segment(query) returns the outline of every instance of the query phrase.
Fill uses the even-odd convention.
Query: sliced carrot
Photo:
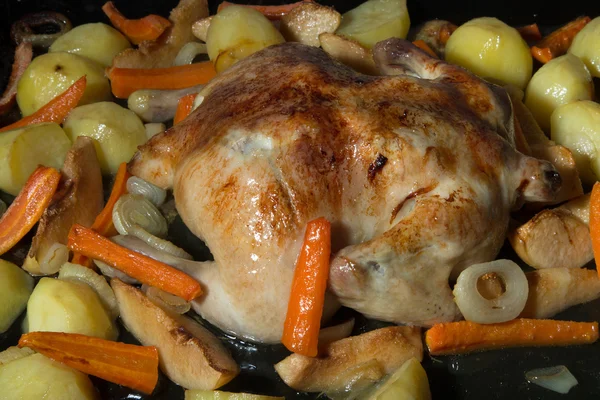
[[[108,72],[109,79],[111,80],[112,91],[116,98],[126,98],[132,93],[137,90],[144,89],[182,89],[201,84],[204,84],[211,80],[216,74],[213,63],[209,61],[165,68],[151,68],[147,69],[125,68],[111,68]]]
[[[412,42],[413,44],[430,55],[431,56],[435,58],[439,58],[438,57],[436,54],[430,47],[427,43],[422,40],[417,40]]]
[[[542,63],[546,63],[552,59],[562,55],[566,53],[577,33],[591,21],[591,18],[584,16],[576,19],[563,26],[551,33],[531,48],[531,52],[534,58]]]
[[[329,263],[331,248],[331,230],[330,223],[322,217],[308,222],[301,251],[295,269],[282,338],[282,342],[290,351],[315,358],[318,351],[318,339],[329,270]]]
[[[599,275],[600,277],[600,183],[596,182],[592,189],[590,201],[589,220],[589,226],[593,249],[596,266]]]
[[[517,28],[517,29],[521,36],[525,41],[537,41],[542,39],[542,36],[538,26],[536,22],[532,24],[528,25]]]
[[[16,100],[17,84],[20,78],[32,60],[33,54],[31,43],[21,42],[16,49],[10,77],[6,88],[3,94],[0,98],[0,115],[1,115],[9,111],[14,105]]]
[[[84,93],[86,86],[86,76],[80,78],[64,92],[53,99],[30,116],[25,117],[18,121],[10,125],[4,127],[0,129],[1,132],[30,125],[48,122],[62,123],[71,110],[78,104]]]
[[[59,171],[53,168],[40,166],[31,174],[24,186],[13,202],[0,219],[0,255],[8,251],[21,239],[25,236],[34,225],[38,222],[46,208],[50,203],[58,187],[60,181],[61,175]]]
[[[193,107],[194,101],[197,95],[196,93],[192,93],[182,97],[179,101],[173,123],[176,124],[186,118],[191,112]]]
[[[111,22],[113,26],[123,33],[132,43],[137,44],[146,40],[156,40],[167,28],[171,26],[171,22],[167,19],[158,15],[151,14],[139,19],[127,19],[114,5],[112,1],[105,3],[102,9]]]
[[[153,286],[190,301],[202,294],[200,283],[188,275],[168,265],[139,253],[118,245],[89,228],[74,223],[69,234],[67,246],[71,250],[82,254],[90,258],[100,260],[136,279],[143,283]]]
[[[484,325],[466,321],[436,324],[426,332],[426,342],[431,355],[456,354],[482,350],[487,350],[510,347],[537,346],[562,346],[594,343],[598,338],[598,323],[579,322],[520,318],[508,322]]]
[[[151,346],[141,346],[111,341],[79,334],[55,332],[33,332],[22,335],[18,343],[18,347],[28,347],[56,361],[90,375],[146,393],[151,394],[157,384],[159,359],[157,347]]]
[[[278,20],[285,15],[295,8],[305,3],[314,3],[314,0],[307,0],[294,3],[281,5],[245,5],[223,1],[218,7],[218,12],[225,8],[235,5],[238,6],[242,6],[252,8],[262,13],[266,17],[271,20]]]

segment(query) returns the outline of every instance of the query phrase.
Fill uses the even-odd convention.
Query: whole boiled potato
[[[570,53],[580,58],[584,62],[591,73],[595,77],[600,78],[600,17],[596,17],[583,28],[575,37],[568,51]]]
[[[578,100],[591,100],[594,92],[594,87],[591,75],[583,62],[573,54],[566,54],[550,61],[544,65],[534,74],[527,87],[525,94],[525,103],[542,129],[549,131],[552,112],[561,105]]]
[[[49,278],[42,278],[36,286],[27,304],[27,327],[30,332],[39,331],[74,333],[97,337],[109,340],[116,340],[118,332],[117,328],[103,305],[96,292],[87,284]]]
[[[0,189],[13,195],[17,195],[31,174],[40,165],[61,169],[67,153],[71,146],[70,141],[61,127],[54,123],[43,123],[24,127],[0,133]]]
[[[49,52],[66,52],[83,56],[93,60],[105,67],[112,65],[112,61],[115,55],[126,49],[131,47],[129,41],[117,30],[103,23],[88,23],[74,28],[65,34],[59,37],[51,46]]]
[[[579,174],[583,182],[590,185],[595,183],[600,176],[600,104],[587,100],[573,102],[559,107],[553,112],[551,119],[551,137],[553,141],[570,149],[574,157]]]
[[[24,73],[17,85],[17,102],[24,116],[30,115],[67,89],[80,78],[85,75],[87,79],[87,85],[83,96],[79,104],[86,104],[111,99],[111,93],[109,81],[105,76],[104,69],[101,64],[82,56],[65,52],[52,52],[35,57]]]
[[[123,162],[128,162],[136,151],[138,146],[142,144],[147,140],[144,125],[135,113],[112,102],[101,102],[77,107],[69,114],[63,126],[69,138],[73,141],[79,136],[88,136],[95,139],[96,152],[104,174],[113,174],[117,172],[119,165]]]
[[[484,17],[471,20],[459,27],[450,37],[446,45],[445,57],[448,62],[459,65],[484,78],[491,78],[506,84],[512,84],[524,90],[532,74],[532,67],[533,63],[529,48],[517,30],[495,18]]]
[[[14,320],[22,313],[25,308],[30,295],[33,289],[34,282],[32,277],[23,270],[14,264],[4,260],[0,260],[0,334],[9,329]]]
[[[99,399],[99,395],[87,375],[48,358],[41,354],[36,353],[10,362],[0,367],[0,400],[88,400]]]

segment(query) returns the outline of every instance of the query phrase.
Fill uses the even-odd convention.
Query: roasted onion
[[[42,275],[48,275],[55,274],[64,263],[68,261],[69,255],[69,249],[64,244],[58,243],[54,243],[46,252],[42,258],[38,260],[39,265],[39,269]]]
[[[151,301],[158,306],[167,311],[170,311],[177,314],[184,314],[190,310],[191,304],[182,298],[166,292],[156,287],[145,285],[142,285],[142,290]]]
[[[142,240],[154,248],[163,252],[165,252],[177,257],[189,260],[192,260],[193,258],[189,253],[167,240],[162,239],[156,236],[151,234],[144,229],[137,225],[133,225],[130,230],[129,234],[138,238]]]
[[[154,136],[165,131],[166,127],[164,123],[146,123],[144,125],[147,139],[150,139]]]
[[[167,194],[165,190],[150,183],[136,176],[131,176],[128,180],[126,185],[128,193],[136,195],[140,195],[144,197],[154,204],[157,207],[163,204],[166,198]]]
[[[174,66],[179,66],[184,65],[191,64],[198,55],[203,54],[207,54],[206,45],[201,43],[193,42],[188,42],[181,48],[174,61]]]
[[[26,15],[16,22],[11,27],[11,37],[14,42],[18,44],[25,43],[31,43],[33,46],[45,49],[49,48],[56,39],[72,29],[72,25],[69,19],[62,14],[55,12],[49,12],[45,11]],[[45,26],[54,26],[57,32],[52,33],[36,33],[35,29],[39,29]]]
[[[117,231],[122,235],[126,235],[130,233],[132,226],[137,225],[153,235],[160,237],[166,237],[168,230],[167,222],[160,212],[152,202],[143,196],[132,194],[126,194],[121,196],[114,206],[112,216],[114,225]]]
[[[457,305],[466,320],[484,324],[505,322],[516,318],[523,310],[527,301],[529,289],[527,278],[519,266],[512,261],[503,259],[485,263],[472,265],[463,271],[459,276],[453,291]],[[506,291],[494,299],[485,299],[478,290],[477,284],[480,277],[490,273],[495,273],[503,280]]]
[[[197,85],[189,88],[174,90],[157,90],[151,89],[134,91],[128,98],[128,108],[141,118],[145,122],[165,122],[174,118],[178,104],[180,98],[191,93],[198,93],[203,87],[203,85]]]
[[[0,217],[6,212],[7,208],[7,206],[5,202],[1,200],[0,201]]]
[[[105,263],[99,260],[93,260],[95,265],[99,268],[102,274],[103,275],[110,278],[116,278],[128,284],[134,285],[141,284],[137,279],[133,278],[121,271],[117,269],[112,267]]]
[[[578,384],[578,381],[564,365],[550,367],[537,369],[530,371],[525,374],[526,378],[529,382],[559,393],[564,394],[568,393],[570,389]]]
[[[24,357],[26,357],[35,353],[31,348],[25,347],[20,348],[16,346],[11,346],[5,350],[0,353],[0,366]]]
[[[16,101],[17,83],[24,72],[31,62],[33,55],[32,47],[30,43],[20,43],[16,49],[10,77],[6,88],[0,100],[0,116],[11,110]]]

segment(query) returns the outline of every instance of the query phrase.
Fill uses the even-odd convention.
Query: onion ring
[[[11,110],[15,103],[17,90],[17,83],[32,60],[33,54],[31,43],[20,43],[16,49],[11,73],[8,84],[0,100],[0,116]]]
[[[45,11],[26,15],[11,25],[11,38],[16,44],[27,43],[31,43],[33,46],[48,49],[56,39],[72,29],[72,25],[70,21],[65,15],[55,12],[49,12]],[[33,28],[38,28],[45,25],[53,25],[58,28],[58,32],[52,33],[44,33],[36,34]]]

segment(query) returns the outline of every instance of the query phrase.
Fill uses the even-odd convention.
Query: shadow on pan
[[[434,399],[596,399],[600,397],[600,342],[593,345],[566,348],[512,349],[467,355],[430,358],[426,356],[424,362]],[[537,22],[542,29],[548,30],[581,15],[600,16],[600,2],[576,0],[557,8],[542,0],[534,1],[449,1],[431,0],[425,1],[407,0],[412,26],[433,18],[447,19],[457,24],[478,16],[496,16],[511,25],[519,26]],[[242,368],[242,374],[222,389],[283,396],[287,398],[316,398],[317,394],[298,393],[289,388],[279,379],[272,366],[289,353],[281,346],[258,346],[238,341],[211,327],[226,343]],[[0,5],[0,80],[4,88],[10,70],[14,46],[9,39],[9,25],[23,15],[35,11],[57,11],[66,14],[75,25],[90,22],[109,22],[101,11],[103,0],[4,0]],[[527,383],[524,374],[530,369],[565,364],[579,381],[579,385],[573,388],[568,395],[560,395]],[[161,375],[155,394],[148,396],[94,378],[103,399],[117,400],[126,399],[183,399],[183,390]],[[117,7],[132,19],[150,13],[165,15],[176,5],[177,0],[116,0]],[[203,244],[190,233],[179,218],[170,228],[170,238],[193,254],[209,254]],[[600,320],[600,300],[585,305],[577,306],[557,316],[556,319],[587,321]],[[17,343],[21,318],[8,333],[0,336],[0,350]],[[323,4],[331,5],[342,12],[360,4],[362,0],[318,1]],[[357,333],[385,325],[375,321],[369,321],[356,314],[357,320]],[[121,326],[121,341],[136,343],[135,339]],[[501,252],[502,257],[517,258],[508,245]],[[281,4],[286,1],[258,1],[253,4]],[[211,13],[215,13],[218,2],[209,0]],[[342,310],[341,319],[353,314],[351,310]]]

